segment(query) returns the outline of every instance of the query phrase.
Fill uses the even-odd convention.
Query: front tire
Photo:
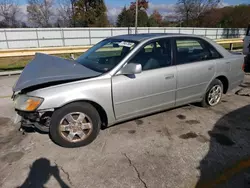
[[[202,107],[214,106],[220,103],[222,97],[223,91],[223,86],[222,82],[218,79],[215,79],[209,86],[207,90],[205,95],[204,96],[202,101],[201,104]]]
[[[101,124],[101,120],[98,112],[90,103],[84,102],[76,102],[67,105],[59,109],[54,112],[51,119],[50,130],[50,136],[53,141],[59,145],[63,147],[71,148],[83,146],[90,144],[97,136],[100,130]]]

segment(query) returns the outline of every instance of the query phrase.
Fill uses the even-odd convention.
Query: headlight
[[[16,96],[15,100],[14,98],[15,107],[16,109],[26,111],[33,111],[37,109],[41,104],[43,101],[43,99],[38,97],[29,96],[25,95],[18,95],[20,96]]]

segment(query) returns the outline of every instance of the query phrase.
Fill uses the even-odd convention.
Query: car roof
[[[175,33],[143,33],[139,34],[132,34],[120,35],[112,37],[110,38],[113,39],[128,40],[132,41],[141,42],[145,40],[147,40],[153,38],[172,36],[191,36],[191,35]]]

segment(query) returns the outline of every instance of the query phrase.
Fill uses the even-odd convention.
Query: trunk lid
[[[72,80],[88,78],[94,77],[100,75],[101,73],[93,71],[94,70],[89,69],[78,63],[73,61],[57,57],[45,54],[40,53],[36,53],[36,54],[33,60],[25,67],[16,83],[13,87],[13,91],[16,92],[33,86],[54,82]]]

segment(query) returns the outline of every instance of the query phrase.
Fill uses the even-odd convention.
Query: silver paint
[[[93,102],[101,106],[106,113],[108,118],[108,124],[111,125],[118,122],[132,118],[193,102],[201,101],[210,83],[216,78],[220,76],[228,80],[229,86],[229,91],[241,83],[244,77],[244,73],[241,68],[245,57],[241,55],[235,55],[230,53],[222,47],[209,39],[202,37],[190,35],[185,35],[173,34],[169,35],[159,34],[154,34],[140,36],[118,36],[113,38],[127,38],[141,42],[113,69],[107,73],[96,77],[48,87],[35,90],[25,94],[44,98],[44,101],[37,110],[56,109],[75,101],[88,101]],[[182,37],[188,36],[205,40],[215,47],[215,48],[224,58],[214,60],[204,61],[162,68],[144,71],[138,74],[130,75],[120,75],[119,72],[128,62],[133,56],[146,43],[152,40],[171,37]]]

